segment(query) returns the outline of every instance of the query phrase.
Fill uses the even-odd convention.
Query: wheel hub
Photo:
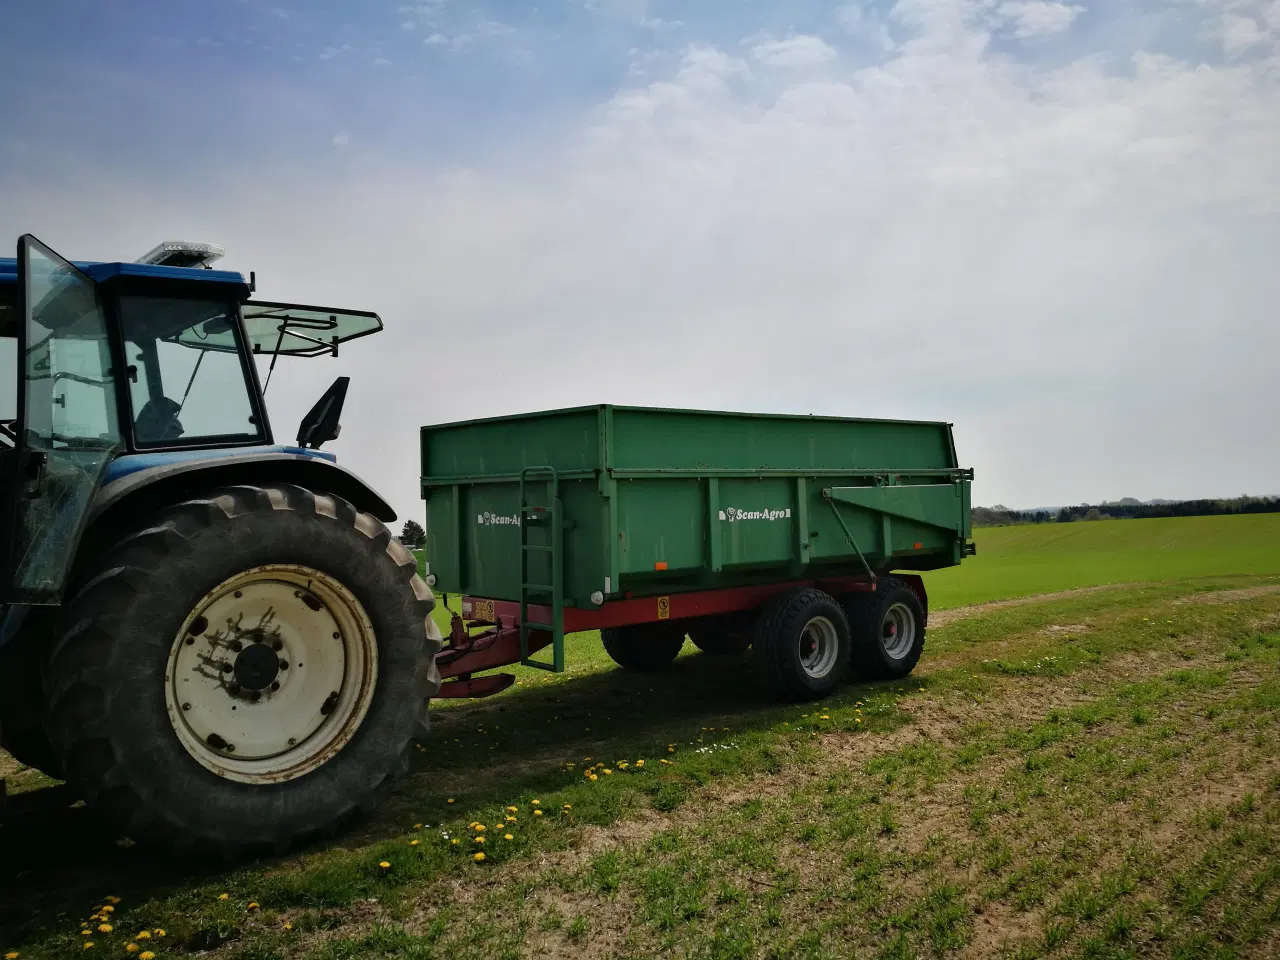
[[[377,677],[377,647],[373,627],[362,605],[344,585],[312,568],[284,564],[252,568],[218,585],[196,604],[173,643],[166,679],[166,707],[182,745],[197,761],[220,776],[245,782],[278,782],[300,776],[327,761],[355,732],[369,707]]]
[[[280,671],[280,659],[274,650],[262,643],[255,643],[242,649],[235,659],[233,667],[233,675],[236,681],[241,687],[251,691],[262,691],[271,685],[276,679]]]

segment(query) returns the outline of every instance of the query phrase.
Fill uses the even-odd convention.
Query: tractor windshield
[[[0,285],[0,371],[4,371],[0,378],[0,450],[13,448],[16,442],[18,372],[17,343],[18,325],[15,301],[17,284]]]
[[[120,319],[125,347],[135,442],[139,447],[262,441],[265,432],[255,413],[245,351],[240,349],[234,304],[220,301],[129,296],[120,298]]]

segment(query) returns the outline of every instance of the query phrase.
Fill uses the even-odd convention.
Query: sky
[[[1280,494],[1280,267],[1280,0],[886,0],[882,2],[585,0],[525,2],[212,0],[197,4],[45,0],[0,34],[0,234],[32,233],[71,259],[133,259],[163,239],[214,241],[229,251],[221,267],[257,272],[258,297],[379,311],[388,329],[327,359],[280,361],[268,395],[277,439],[292,440],[298,420],[336,375],[352,376],[341,438],[328,447],[409,517],[420,518],[418,426],[570,405],[610,403],[951,421],[962,465],[976,468],[974,503],[1030,507],[1119,499]]]

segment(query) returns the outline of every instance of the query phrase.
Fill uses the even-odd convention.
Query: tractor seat
[[[181,407],[176,401],[163,396],[159,401],[150,400],[141,409],[135,419],[134,430],[136,439],[141,442],[152,443],[175,440],[183,435],[184,429],[178,418]]]

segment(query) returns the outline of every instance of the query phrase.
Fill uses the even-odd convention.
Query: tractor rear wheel
[[[850,665],[856,675],[867,680],[892,680],[901,679],[911,673],[921,656],[925,642],[926,612],[914,590],[904,581],[890,575],[879,578],[875,591],[851,593],[844,597],[843,604],[851,629]]]
[[[737,656],[746,651],[751,645],[752,640],[751,633],[752,622],[748,620],[744,623],[743,618],[735,616],[718,616],[704,618],[690,625],[688,632],[689,639],[704,653],[715,656]]]
[[[603,644],[607,653],[621,667],[641,672],[649,672],[659,670],[669,665],[678,655],[684,644],[685,635],[683,626],[674,626],[668,622],[657,622],[631,625],[615,628],[605,628],[600,631]]]
[[[434,600],[413,558],[379,521],[339,498],[284,484],[267,487],[232,487],[162,510],[148,525],[107,552],[64,610],[60,633],[45,668],[47,731],[66,778],[109,823],[138,843],[227,858],[286,850],[296,844],[331,834],[374,805],[390,780],[407,769],[410,740],[426,735],[426,699],[438,692],[440,680],[434,661],[441,634],[429,616]]]

